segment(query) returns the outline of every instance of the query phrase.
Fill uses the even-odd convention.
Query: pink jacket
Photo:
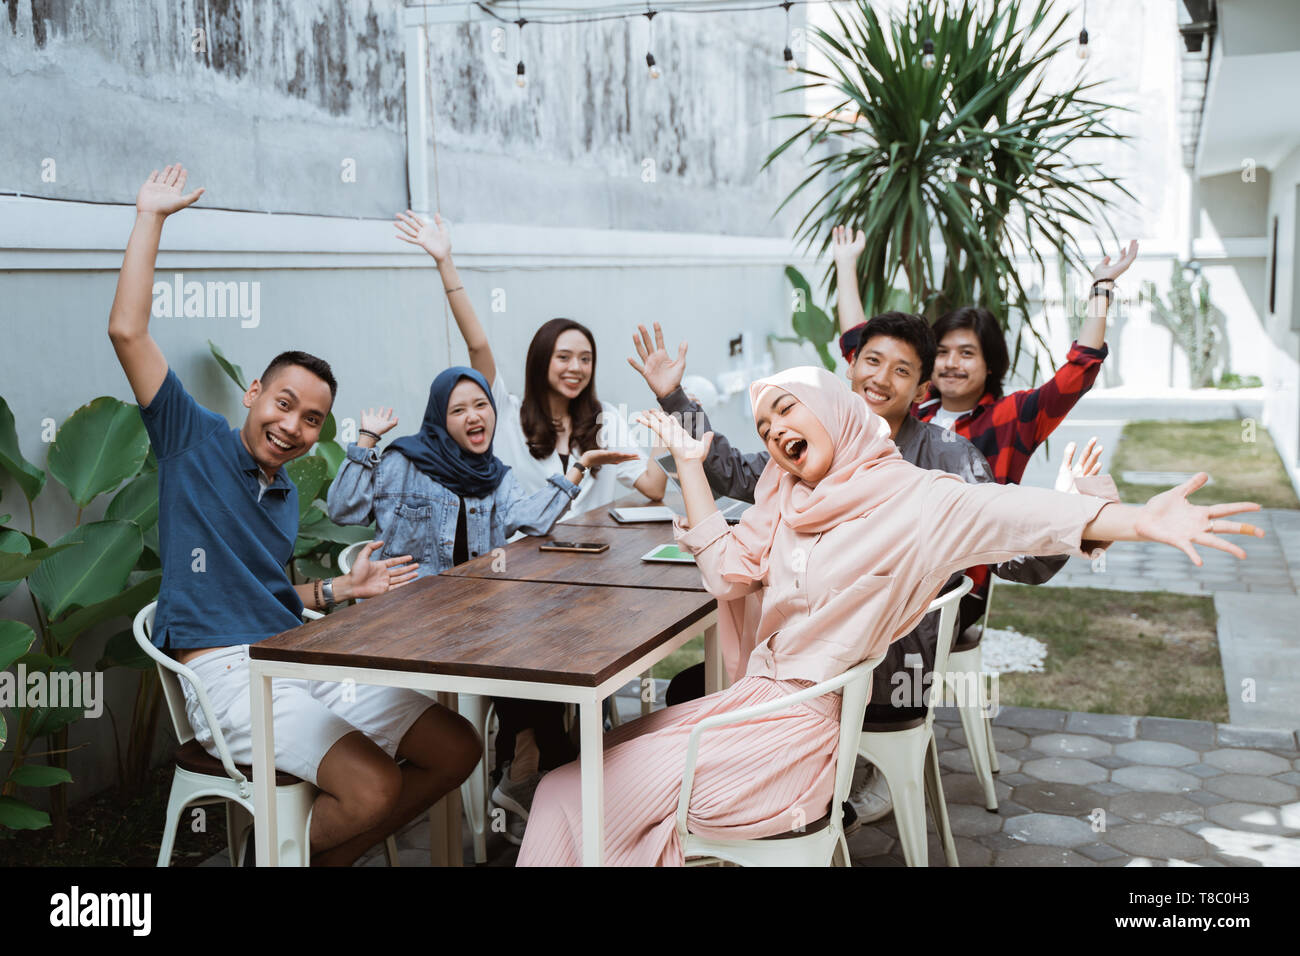
[[[996,563],[1021,554],[1094,556],[1109,544],[1080,541],[1083,529],[1109,501],[1119,501],[1110,476],[1076,479],[1082,495],[998,484],[971,485],[948,473],[914,468],[915,480],[883,506],[818,534],[799,533],[784,523],[778,524],[765,580],[739,580],[721,571],[740,544],[717,511],[689,531],[681,517],[673,525],[680,548],[695,555],[706,589],[718,598],[724,663],[733,680],[743,675],[821,682],[884,650],[890,642],[914,628],[951,574],[972,565]]]

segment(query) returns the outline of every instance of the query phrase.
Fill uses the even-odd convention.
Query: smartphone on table
[[[550,551],[592,554],[601,553],[609,549],[609,543],[591,542],[557,541],[547,541],[538,546],[540,551]]]

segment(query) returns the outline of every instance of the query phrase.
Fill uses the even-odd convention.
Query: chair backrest
[[[193,687],[227,775],[244,789],[248,786],[247,778],[235,765],[207,697],[206,690],[195,673],[153,645],[151,635],[157,604],[155,600],[139,610],[133,621],[133,633],[137,643],[146,654],[155,662],[169,713],[178,740],[182,745],[195,738],[186,710],[184,693],[179,678],[183,676]]]
[[[338,560],[338,570],[341,575],[348,574],[360,553],[371,541],[364,541],[352,544],[345,548],[340,554]]]
[[[927,613],[938,611],[940,615],[933,678],[925,693],[926,707],[925,726],[930,727],[933,723],[936,700],[941,696],[949,657],[957,636],[956,631],[959,620],[959,605],[962,598],[971,591],[973,582],[969,576],[963,576],[960,585],[934,599],[928,607]]]
[[[879,657],[862,662],[847,672],[849,680],[842,688],[839,743],[837,749],[835,786],[830,810],[832,820],[837,827],[842,827],[842,808],[848,798],[857,757],[861,731],[875,668],[885,658]]]

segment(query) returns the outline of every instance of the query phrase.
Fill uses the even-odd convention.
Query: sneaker
[[[860,823],[869,823],[877,821],[889,815],[892,811],[892,798],[883,774],[872,765],[868,764],[869,770],[860,784],[856,768],[855,773],[854,786],[849,795],[848,802],[854,810]]]
[[[510,763],[506,763],[500,780],[492,793],[492,802],[527,821],[534,795],[542,775],[537,773],[522,781],[512,781],[510,774]]]
[[[525,820],[514,814],[508,814],[507,829],[502,833],[502,837],[508,842],[516,846],[521,846],[525,830],[527,825]]]

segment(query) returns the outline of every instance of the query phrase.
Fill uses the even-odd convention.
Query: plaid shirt
[[[1108,353],[1106,343],[1098,350],[1072,342],[1066,362],[1039,388],[1019,390],[998,398],[986,392],[975,407],[955,420],[953,430],[970,441],[987,459],[998,484],[1019,483],[1034,451],[1054,431],[1077,402],[1092,386]],[[931,421],[941,406],[940,398],[932,383],[925,398],[911,409],[921,421]]]

